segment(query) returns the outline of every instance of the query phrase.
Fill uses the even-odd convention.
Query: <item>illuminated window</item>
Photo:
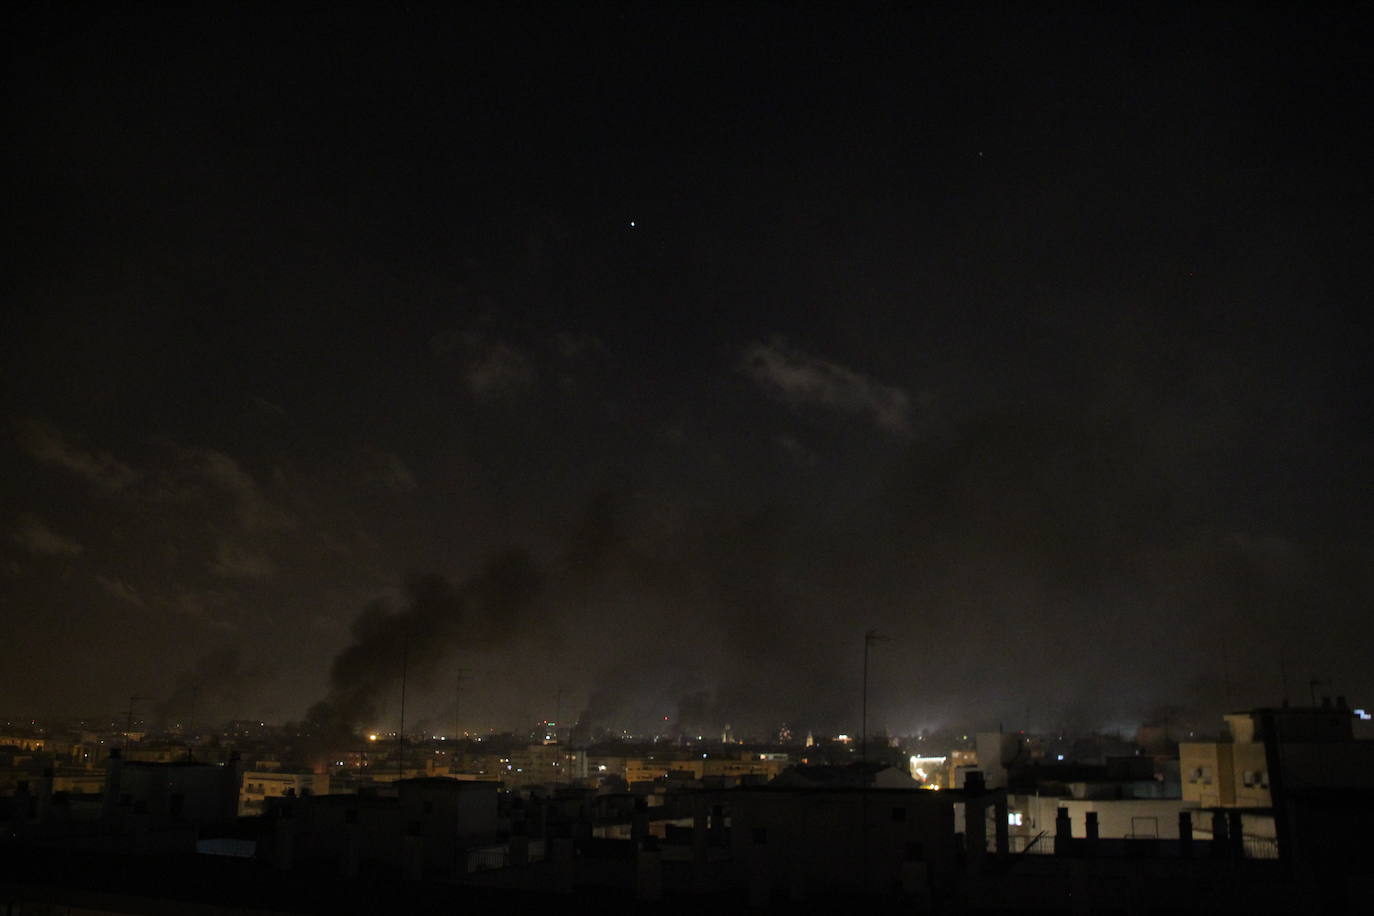
[[[1009,826],[1022,826],[1023,822],[1022,817],[1023,817],[1022,812],[1012,811],[1008,811],[1008,822]]]

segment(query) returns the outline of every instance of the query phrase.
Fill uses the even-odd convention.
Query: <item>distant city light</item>
[[[1059,761],[1063,761],[1065,758],[1063,754],[1058,754],[1056,759]]]
[[[375,734],[371,734],[367,737],[369,741],[374,741],[374,742],[378,740],[378,736]]]

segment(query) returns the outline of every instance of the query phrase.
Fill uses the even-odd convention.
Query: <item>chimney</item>
[[[986,803],[981,799],[966,795],[964,804],[965,818],[964,832],[965,836],[966,863],[970,872],[975,873],[980,869],[987,851],[987,837],[986,830],[987,808]],[[970,773],[966,791],[974,784],[973,777],[976,774]],[[975,794],[981,794],[982,785],[978,785]]]
[[[575,870],[575,848],[574,841],[569,837],[559,836],[547,842],[546,850],[553,862],[554,882],[556,891],[561,894],[569,894],[573,891]]]
[[[649,902],[661,900],[663,888],[662,866],[660,852],[656,849],[645,848],[642,844],[637,848],[635,866],[635,896],[637,900]],[[750,889],[752,894],[755,888],[755,883],[761,879],[756,876],[760,869],[760,864],[756,861],[751,863],[750,874]],[[761,899],[766,897],[766,892],[758,895]]]
[[[649,835],[649,820],[647,802],[642,799],[636,799],[631,821],[631,840],[642,840]]]
[[[51,806],[54,787],[54,781],[55,771],[53,767],[44,767],[38,785],[38,790],[36,798],[35,817],[40,823],[48,820],[51,814]]]
[[[1180,855],[1185,858],[1191,858],[1193,854],[1193,829],[1190,811],[1184,810],[1178,812],[1178,827]]]
[[[1225,812],[1221,810],[1212,810],[1212,831],[1213,837],[1211,845],[1211,853],[1214,858],[1226,858],[1229,852],[1228,829],[1228,820]]]
[[[1072,826],[1068,807],[1058,807],[1055,822],[1055,855],[1066,856],[1071,854]]]
[[[694,868],[699,870],[704,867],[707,857],[709,815],[705,801],[697,798],[692,806],[692,844]]]
[[[724,805],[712,805],[710,820],[708,841],[710,845],[721,846],[726,845],[725,836],[725,824]]]
[[[15,802],[15,814],[17,822],[26,823],[35,813],[35,806],[29,790],[29,782],[25,780],[18,780],[15,785],[15,793],[13,797]]]
[[[518,867],[528,866],[530,861],[530,841],[528,836],[518,833],[510,836],[508,850],[508,861],[511,866]]]
[[[133,806],[133,852],[138,855],[146,854],[150,848],[151,837],[150,839],[151,817],[146,801],[136,801]]]
[[[221,799],[222,800],[221,817],[224,821],[231,821],[238,815],[243,778],[245,768],[239,752],[236,750],[231,752],[224,768]]]
[[[402,872],[404,880],[417,881],[422,878],[425,858],[424,838],[421,834],[419,822],[413,822],[408,825],[402,843]]]
[[[295,827],[290,808],[284,805],[278,809],[275,826],[274,859],[276,867],[281,870],[289,870],[293,867],[295,854],[294,848],[295,834]]]
[[[121,749],[115,748],[110,750],[106,763],[106,770],[104,791],[103,812],[104,817],[111,818],[116,814],[121,796],[121,780],[123,764]]]
[[[358,809],[350,809],[345,812],[344,832],[340,855],[340,864],[339,873],[342,878],[351,880],[357,878],[361,860],[363,840],[362,829],[358,822]]]

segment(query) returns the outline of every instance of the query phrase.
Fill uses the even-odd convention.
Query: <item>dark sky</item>
[[[1278,701],[1285,666],[1294,700],[1318,689],[1374,704],[1374,519],[1370,341],[1370,66],[1355,7],[1126,9],[1104,15],[1023,4],[986,12],[846,14],[833,7],[501,6],[484,13],[407,9],[40,6],[4,13],[5,247],[0,456],[0,707],[5,712],[112,713],[137,692],[179,717],[194,686],[203,713],[295,718],[325,697],[365,727],[395,716],[399,645],[411,643],[417,715],[452,724],[455,669],[468,668],[463,724],[499,728],[580,709],[599,722],[642,728],[668,714],[693,730],[777,725],[856,730],[863,630],[887,634],[873,654],[873,723],[901,732],[944,724],[1130,724],[1164,703],[1206,710]]]

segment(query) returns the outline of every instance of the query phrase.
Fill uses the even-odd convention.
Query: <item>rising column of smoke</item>
[[[376,717],[378,699],[390,692],[400,680],[402,654],[406,655],[408,674],[423,686],[438,672],[444,661],[460,648],[490,648],[510,641],[545,588],[546,578],[525,550],[509,549],[489,560],[475,576],[457,584],[435,573],[413,575],[405,582],[403,603],[398,607],[381,599],[372,603],[354,620],[351,642],[335,658],[331,668],[329,694],[310,709],[307,718],[318,735],[346,735]]]
[[[214,721],[216,717],[237,710],[242,703],[245,690],[253,681],[269,674],[269,670],[265,665],[245,663],[241,649],[236,646],[224,646],[213,649],[176,677],[171,694],[154,707],[152,720],[156,728],[164,730],[178,724],[187,731]]]

